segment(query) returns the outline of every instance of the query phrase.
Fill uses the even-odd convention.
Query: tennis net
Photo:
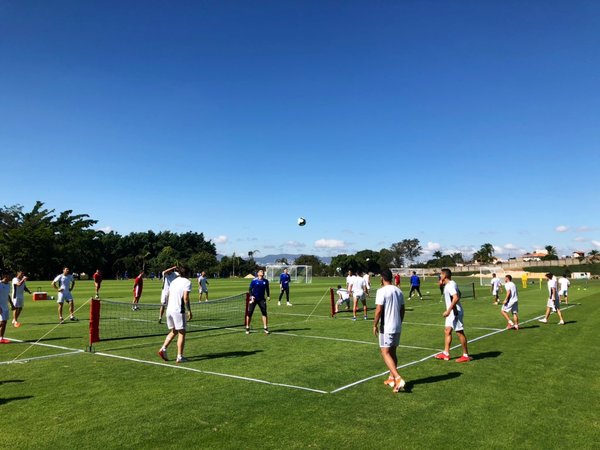
[[[90,346],[94,343],[107,340],[125,339],[166,334],[167,330],[166,315],[159,324],[159,317],[160,305],[139,303],[134,310],[132,303],[120,302],[102,299],[91,299],[90,314]],[[247,302],[247,292],[232,296],[200,303],[192,304],[193,319],[186,324],[186,333],[214,329],[243,326]]]

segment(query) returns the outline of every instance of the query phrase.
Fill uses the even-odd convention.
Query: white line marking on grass
[[[269,385],[308,391],[323,394],[329,393],[326,391],[300,386],[271,382],[254,378],[245,377],[229,374],[196,369],[188,366],[168,364],[164,362],[149,361],[145,360],[111,354],[107,353],[98,352],[93,354],[108,357],[146,364],[167,367],[175,369],[185,370],[199,373],[218,376]]]
[[[15,364],[26,363],[35,360],[47,359],[52,358],[65,356],[78,354],[83,352],[83,350],[75,350],[63,353],[33,357],[0,362],[0,365]]]
[[[375,378],[382,377],[390,372],[386,371],[381,373],[362,379],[347,385],[343,386],[332,391],[329,393],[336,393],[341,391],[355,386],[371,380]],[[497,329],[497,330],[475,338],[469,339],[469,343],[477,341],[503,332],[510,331],[512,332],[514,330],[504,329]],[[397,367],[400,369],[423,362],[429,359],[434,357],[438,352],[427,356],[418,360],[413,361]],[[540,315],[533,318],[523,322],[519,322],[519,325],[525,324],[531,322],[538,320],[545,315]],[[452,350],[460,347],[462,345],[458,344],[450,348]],[[560,309],[565,310],[576,305],[568,305],[570,306]]]
[[[317,303],[311,312],[306,319],[307,322],[311,317],[312,315],[318,307],[323,299],[330,291],[331,290],[327,289],[321,298]]]
[[[437,327],[445,327],[444,323],[439,323],[435,324],[425,323],[407,322],[403,322],[403,324],[410,325],[428,326]],[[470,326],[467,328],[472,329],[480,330],[493,331],[501,331],[505,329],[486,327],[476,327]]]

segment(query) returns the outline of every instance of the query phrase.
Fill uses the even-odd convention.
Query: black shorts
[[[261,314],[266,317],[267,316],[267,312],[266,301],[265,299],[261,300],[256,300],[248,305],[248,317],[252,317],[255,308],[257,304],[261,311]]]

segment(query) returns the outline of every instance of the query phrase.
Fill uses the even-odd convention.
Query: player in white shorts
[[[10,310],[9,306],[10,294],[11,287],[9,273],[2,273],[0,281],[0,344],[7,344],[11,342],[4,337],[7,322],[10,315]]]
[[[63,323],[63,305],[66,301],[69,305],[70,320],[74,321],[78,320],[74,316],[74,300],[72,294],[72,290],[74,289],[75,283],[73,276],[71,275],[68,267],[63,267],[63,273],[56,276],[51,284],[58,292],[57,298],[59,322]]]
[[[341,285],[338,285],[337,288],[338,288],[336,292],[338,296],[338,301],[337,299],[335,311],[337,313],[339,312],[339,308],[342,304],[346,303],[346,311],[349,311],[350,307],[350,296],[347,290],[343,289]]]
[[[356,315],[358,308],[358,302],[361,301],[363,308],[364,316],[364,320],[367,320],[367,306],[365,292],[365,282],[363,278],[358,275],[352,276],[350,287],[348,291],[352,294],[353,298],[353,318],[352,320],[356,321]]]
[[[370,293],[371,287],[370,280],[370,276],[368,272],[366,272],[365,274],[364,272],[363,278],[365,282],[365,284],[366,296],[368,297]]]
[[[202,271],[198,279],[199,298],[199,302],[203,301],[202,300],[203,294],[205,298],[205,302],[208,302],[209,298],[208,297],[208,284],[209,284],[205,271]]]
[[[549,272],[546,276],[549,296],[547,301],[545,317],[538,321],[546,324],[551,313],[552,312],[556,312],[559,317],[559,325],[564,325],[564,319],[560,309],[560,304],[558,294],[557,281],[553,274]]]
[[[460,292],[456,283],[451,278],[451,271],[448,269],[442,269],[440,279],[440,285],[444,287],[444,295],[446,310],[442,313],[445,318],[445,331],[444,351],[435,355],[435,359],[450,360],[450,355],[449,353],[452,340],[452,331],[454,330],[458,336],[462,347],[463,353],[455,362],[469,362],[472,358],[468,354],[468,341],[464,332],[463,317],[463,310],[460,301]]]
[[[16,275],[12,280],[12,295],[13,317],[12,324],[16,327],[20,327],[19,317],[21,313],[24,306],[24,292],[31,294],[31,292],[26,285],[27,276],[26,278],[23,271],[18,271]]]
[[[559,297],[560,301],[565,303],[568,304],[568,290],[570,286],[570,282],[568,278],[567,279],[567,274],[563,274],[563,276],[558,280],[559,290]]]
[[[161,306],[160,306],[158,323],[161,324],[164,313],[168,302],[169,290],[170,283],[180,275],[176,270],[178,266],[172,266],[162,272],[163,283],[163,287],[161,293],[161,301],[160,299]]]
[[[400,342],[400,338],[403,318],[405,313],[404,298],[402,291],[397,287],[393,285],[393,277],[392,272],[388,269],[384,269],[381,274],[381,281],[383,286],[377,290],[376,297],[376,307],[373,330],[374,335],[379,337],[379,343],[382,356],[385,363],[391,374],[384,383],[389,386],[393,387],[394,392],[398,392],[404,390],[405,382],[397,371],[398,362],[397,353],[397,348]]]
[[[501,281],[499,277],[497,277],[496,273],[493,273],[493,277],[491,281],[491,289],[492,295],[494,299],[494,303],[492,304],[499,304],[499,293],[501,285]]]
[[[179,272],[180,276],[174,279],[170,284],[168,302],[166,312],[167,325],[170,330],[158,354],[163,360],[168,361],[167,353],[167,349],[176,335],[177,337],[177,363],[182,363],[187,361],[183,354],[185,345],[186,323],[193,318],[190,305],[190,293],[192,289],[191,281],[185,277],[186,270],[182,267]],[[186,320],[186,311],[187,313],[187,321]]]
[[[502,306],[501,313],[507,320],[507,329],[513,328],[517,331],[519,329],[518,314],[518,292],[515,283],[513,283],[511,275],[505,275],[505,286],[506,296]],[[512,313],[513,317],[512,321],[508,313]]]

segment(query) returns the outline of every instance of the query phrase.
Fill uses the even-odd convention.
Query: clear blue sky
[[[562,253],[600,248],[599,177],[600,145],[600,2],[364,1],[0,1],[0,152],[3,162],[2,205],[22,204],[29,210],[37,199],[58,211],[70,209],[98,220],[98,227],[124,233],[149,230],[198,231],[215,240],[219,253],[259,251],[258,256],[282,252],[327,255],[386,247],[405,238],[418,238],[429,255],[433,250],[470,252],[489,241],[503,257],[551,244]],[[307,227],[296,226],[297,216],[307,217]]]

